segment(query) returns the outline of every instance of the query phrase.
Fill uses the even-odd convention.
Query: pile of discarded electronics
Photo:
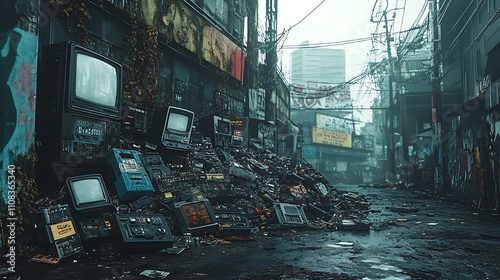
[[[266,151],[255,152],[233,147],[221,149],[200,145],[194,147],[186,156],[183,161],[166,163],[158,153],[112,148],[108,152],[109,174],[87,174],[68,177],[56,198],[39,199],[36,225],[43,252],[51,260],[75,256],[98,246],[107,246],[131,252],[164,249],[179,252],[178,248],[205,239],[245,240],[256,238],[254,233],[260,230],[284,230],[291,228],[338,230],[370,230],[366,215],[369,205],[364,196],[352,192],[344,193],[338,191],[317,171],[303,162],[292,166],[290,158],[278,156]]]

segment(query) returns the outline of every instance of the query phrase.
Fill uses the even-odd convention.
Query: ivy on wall
[[[16,186],[20,186],[15,190],[17,191],[15,200],[16,206],[16,230],[19,235],[28,229],[28,227],[34,224],[35,214],[36,208],[35,203],[38,198],[38,189],[35,180],[35,165],[38,159],[37,154],[35,150],[39,143],[35,142],[30,147],[27,153],[19,154],[16,159],[15,164],[15,176]]]
[[[130,15],[130,22],[131,26],[130,31],[125,37],[124,42],[124,59],[122,63],[123,67],[123,94],[124,100],[142,105],[147,107],[151,107],[155,105],[158,97],[158,71],[159,63],[162,58],[162,53],[158,46],[158,40],[159,32],[153,27],[148,25],[134,17]]]
[[[66,20],[69,32],[72,32],[73,28],[75,29],[78,35],[79,39],[79,43],[86,45],[88,42],[88,35],[87,26],[88,22],[91,18],[86,5],[83,0],[73,0],[69,1],[59,0],[55,0],[55,4],[56,4],[62,8],[60,12],[62,18]]]

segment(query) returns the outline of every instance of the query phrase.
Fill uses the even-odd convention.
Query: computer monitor
[[[66,178],[67,185],[74,209],[78,212],[86,213],[87,212],[103,210],[112,205],[112,202],[101,174],[89,174]]]

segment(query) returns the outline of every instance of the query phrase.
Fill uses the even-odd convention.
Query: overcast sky
[[[293,47],[308,39],[309,44],[330,43],[328,48],[338,48],[346,50],[346,79],[348,80],[362,73],[368,59],[368,54],[372,47],[371,39],[363,40],[367,38],[371,38],[373,33],[385,31],[383,24],[378,25],[370,20],[372,16],[381,16],[377,12],[384,9],[388,4],[389,20],[394,14],[394,20],[388,24],[393,31],[396,42],[398,41],[397,32],[408,29],[413,26],[427,0],[278,0],[278,9],[277,34],[279,38],[284,30],[289,30],[278,44],[278,57],[285,76],[289,79],[289,57],[291,52],[297,48]],[[370,101],[356,100],[356,95],[361,95],[370,87],[369,80],[362,85],[350,89],[359,106],[369,106]],[[260,25],[265,27],[265,14],[266,0],[259,0],[259,11]],[[387,53],[383,44],[375,44],[379,51],[374,51],[379,62]],[[336,44],[357,39],[362,42],[352,43]],[[385,37],[381,40],[386,42]]]

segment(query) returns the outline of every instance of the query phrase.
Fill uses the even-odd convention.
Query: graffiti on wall
[[[5,34],[8,36],[1,36],[0,45],[0,90],[1,94],[0,107],[1,114],[0,131],[5,132],[1,134],[0,147],[1,151],[0,158],[2,170],[7,170],[9,165],[14,164],[17,155],[28,152],[29,148],[34,140],[35,105],[36,69],[38,37],[21,29],[15,28]],[[4,202],[7,202],[7,191],[2,188],[2,197]],[[2,172],[0,175],[0,182],[6,182],[6,174]]]
[[[450,183],[450,187],[455,193],[462,194],[474,194],[478,187],[478,171],[480,167],[478,157],[481,153],[481,144],[478,135],[482,134],[480,120],[469,118],[457,118],[451,122],[451,126],[448,130],[448,138],[446,150],[446,159],[447,173]]]
[[[498,207],[499,205],[500,187],[500,183],[498,179],[500,176],[500,113],[492,113],[486,117],[485,123],[486,139],[485,147],[488,152],[483,155],[483,161],[485,161],[484,177],[485,185],[485,197],[489,203]]]
[[[265,124],[259,123],[258,126],[258,138],[263,140],[264,147],[265,149],[274,150],[274,139],[275,131],[276,131],[274,126],[267,125]]]
[[[472,178],[472,167],[474,159],[473,153],[474,146],[475,148],[472,127],[464,122],[462,131],[463,135],[462,141],[460,149],[460,174],[461,184],[459,189],[463,192],[472,187],[473,183]]]
[[[448,137],[447,146],[446,148],[448,172],[447,174],[451,187],[459,185],[460,180],[460,162],[459,135],[458,130],[459,128],[458,123],[458,119],[456,119],[451,122]]]

